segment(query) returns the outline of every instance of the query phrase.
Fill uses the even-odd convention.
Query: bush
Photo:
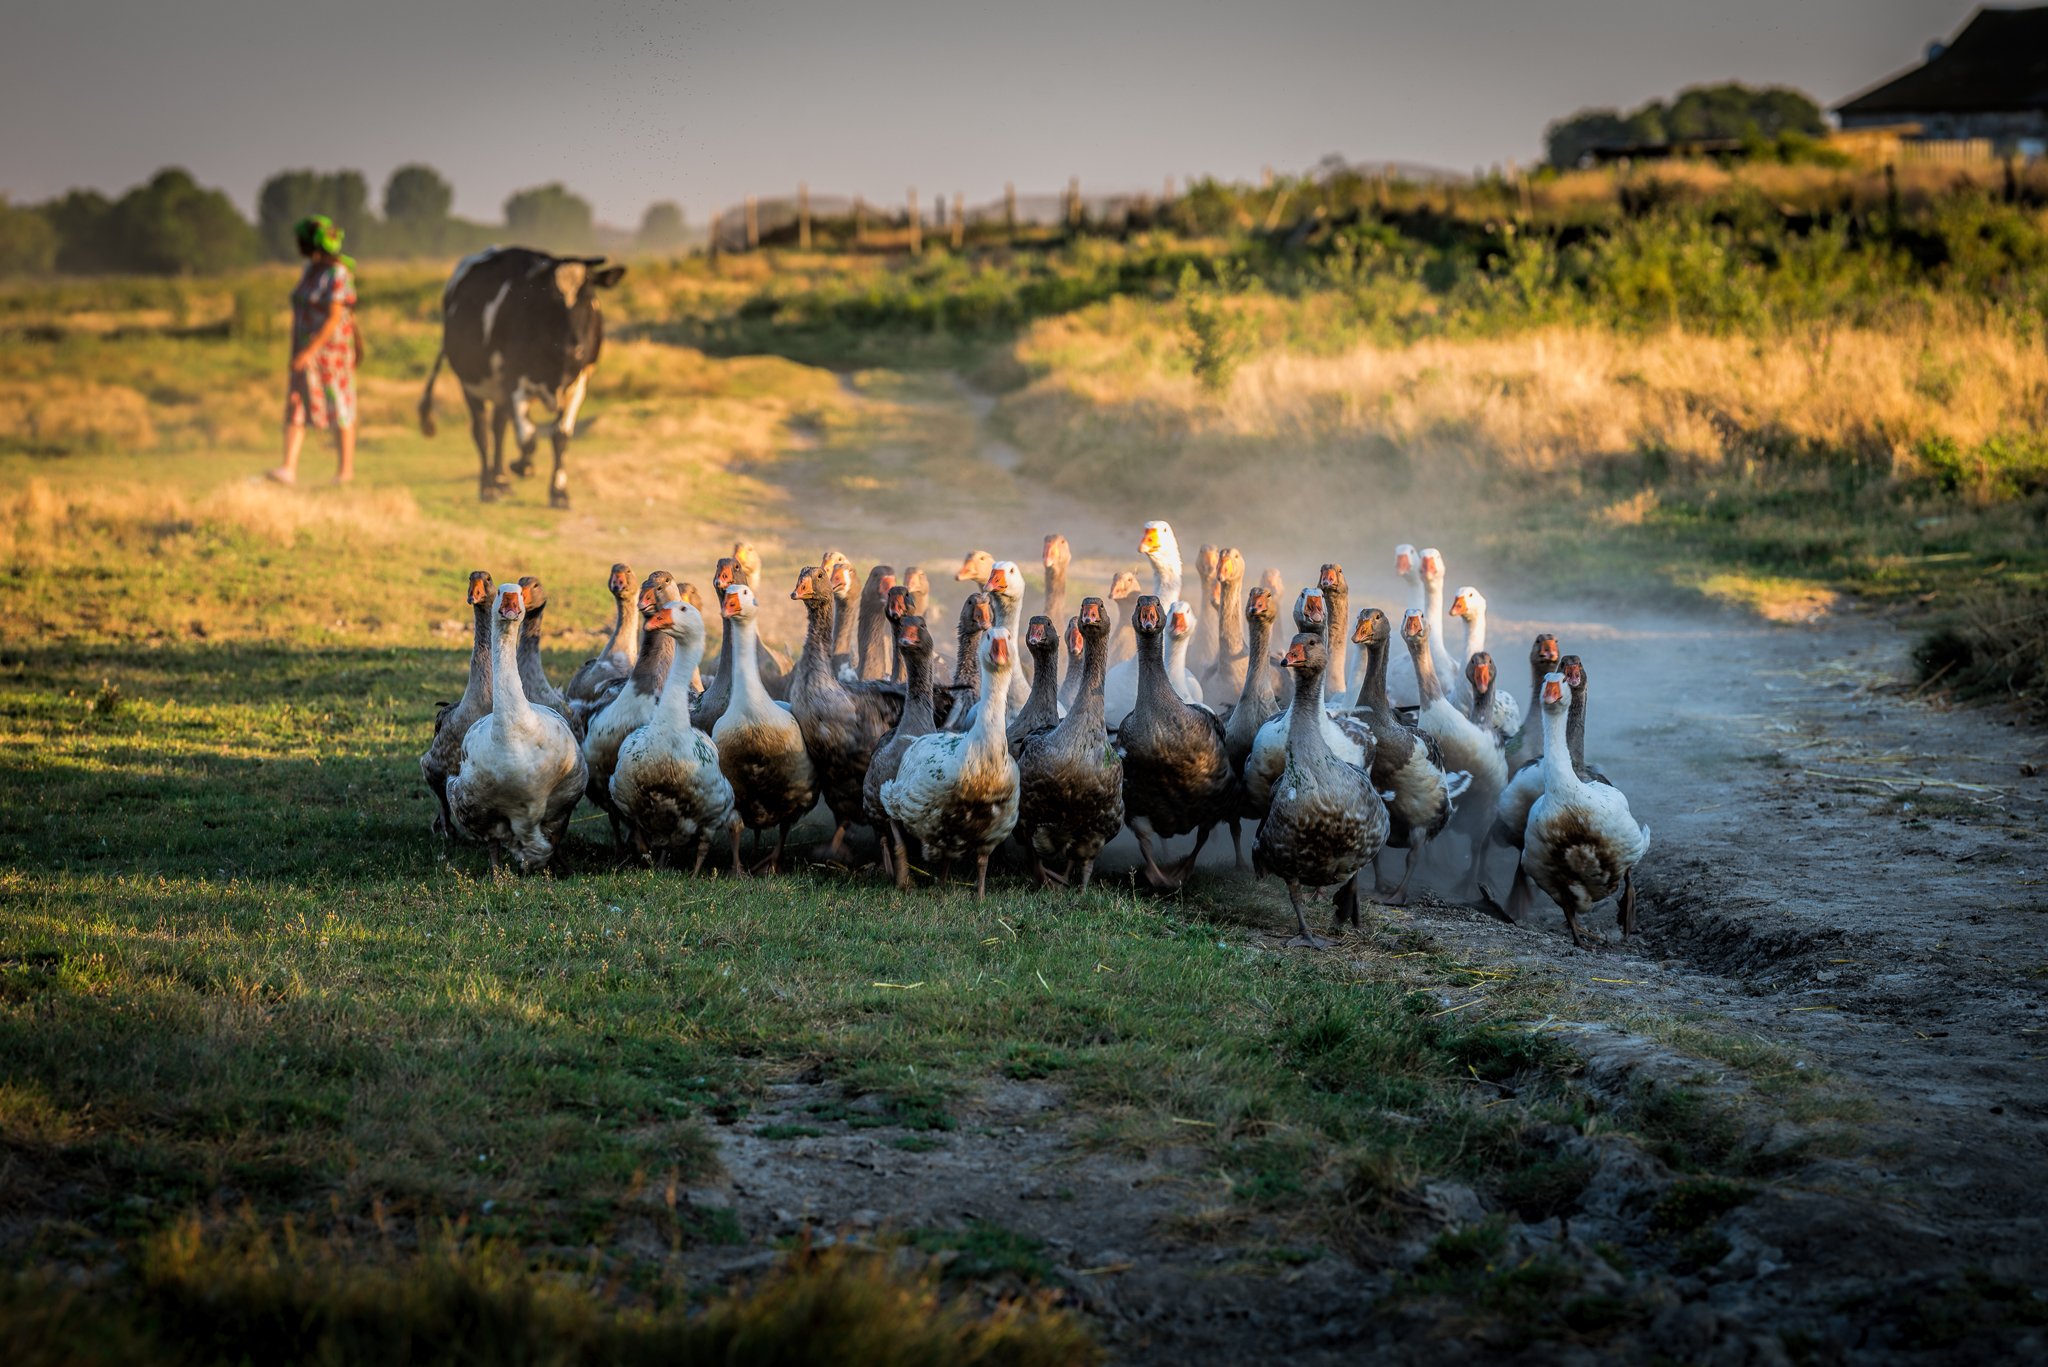
[[[1219,395],[1226,392],[1249,349],[1249,331],[1245,320],[1223,302],[1221,272],[1216,286],[1205,285],[1197,268],[1191,262],[1183,269],[1177,286],[1186,334],[1181,345],[1197,380],[1205,391]]]

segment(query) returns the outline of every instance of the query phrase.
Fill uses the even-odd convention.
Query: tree
[[[122,267],[120,246],[113,238],[112,204],[105,195],[93,190],[74,190],[42,206],[41,213],[54,229],[57,239],[56,270],[67,273],[87,274],[117,271]]]
[[[0,276],[20,274],[47,274],[55,264],[58,246],[57,234],[49,220],[37,209],[11,207],[4,195],[0,195]]]
[[[1549,125],[1545,135],[1549,162],[1560,167],[1575,167],[1598,145],[1651,144],[1679,141],[1735,139],[1750,142],[1773,141],[1788,133],[1817,138],[1827,131],[1819,106],[1802,92],[1784,87],[1754,88],[1732,83],[1685,88],[1669,105],[1654,99],[1625,116],[1612,109],[1587,110]]]
[[[385,218],[392,222],[416,226],[441,223],[449,217],[452,206],[453,190],[435,169],[422,164],[409,164],[395,169],[386,183],[383,203]]]
[[[588,248],[592,238],[593,213],[590,204],[557,182],[516,192],[505,201],[504,212],[509,235],[525,243],[554,251],[580,251]]]
[[[366,180],[360,171],[347,170],[326,174],[308,170],[281,172],[267,180],[259,190],[257,227],[265,253],[278,260],[295,260],[299,256],[292,228],[300,219],[315,213],[326,215],[361,247],[376,223],[370,211]]]
[[[249,263],[258,253],[258,238],[224,193],[202,187],[182,168],[165,168],[144,185],[131,190],[112,206],[109,216],[111,238],[120,256],[115,268],[151,274],[217,273]]]
[[[1545,134],[1548,161],[1554,166],[1565,169],[1578,167],[1596,147],[1634,141],[1629,122],[1614,109],[1583,110],[1568,118],[1550,123]]]
[[[672,201],[660,201],[650,205],[643,215],[635,240],[636,247],[641,251],[660,254],[673,253],[681,248],[685,239],[685,220],[680,207]]]

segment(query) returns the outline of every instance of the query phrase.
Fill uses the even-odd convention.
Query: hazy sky
[[[1308,167],[1325,154],[1416,161],[1458,169],[1539,157],[1544,123],[1584,105],[1631,105],[1687,84],[1725,79],[1796,85],[1831,104],[1919,59],[1926,41],[1958,30],[1975,6],[1947,0],[1010,0],[327,0],[9,0],[0,60],[0,191],[21,202],[83,184],[117,192],[165,164],[181,164],[250,207],[262,178],[283,167],[361,168],[377,193],[394,165],[425,160],[455,183],[457,213],[494,221],[509,190],[558,178],[593,201],[600,219],[630,226],[651,199],[677,199],[693,222],[748,193],[775,194],[806,179],[815,191],[894,200],[908,187],[990,200],[1012,179],[1022,192],[1051,192],[1078,174],[1086,191],[1141,190],[1195,172],[1237,177]]]

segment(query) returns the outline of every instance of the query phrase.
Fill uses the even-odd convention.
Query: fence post
[[[908,192],[908,212],[909,248],[912,255],[921,255],[922,247],[922,225],[918,207],[918,199],[916,190],[913,186]]]
[[[1006,182],[1004,201],[1004,216],[1006,236],[1013,244],[1017,235],[1017,216],[1015,187],[1013,182]]]
[[[798,189],[799,248],[808,252],[812,245],[811,218],[807,182],[800,182]]]
[[[965,239],[964,194],[956,191],[953,201],[951,220],[951,245],[956,252],[964,247]]]
[[[750,252],[759,248],[759,235],[757,201],[755,196],[750,195],[745,198],[745,235],[746,247]]]

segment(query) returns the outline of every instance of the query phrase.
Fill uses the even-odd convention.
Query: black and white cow
[[[530,475],[539,432],[527,414],[528,403],[537,399],[554,418],[550,504],[564,509],[569,505],[564,455],[602,345],[603,325],[596,291],[615,286],[626,271],[623,265],[604,266],[604,257],[557,257],[532,249],[494,247],[460,261],[443,291],[444,337],[418,409],[423,433],[434,435],[433,388],[444,359],[461,382],[480,463],[479,497],[490,502],[507,490],[503,446],[507,423],[516,426],[520,457],[510,468],[520,476]]]

